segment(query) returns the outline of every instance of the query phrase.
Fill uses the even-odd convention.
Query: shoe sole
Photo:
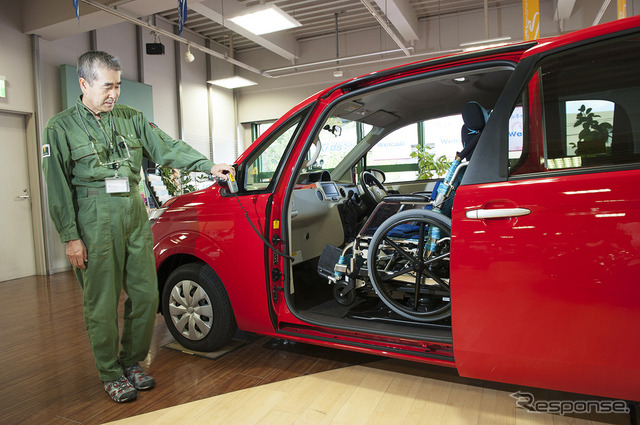
[[[137,386],[133,384],[132,384],[136,390],[141,391],[145,391],[153,389],[155,386],[155,382],[151,382],[153,383]]]
[[[121,399],[117,399],[108,394],[113,401],[117,403],[123,403],[136,400],[137,398],[137,393],[129,397],[125,397]]]

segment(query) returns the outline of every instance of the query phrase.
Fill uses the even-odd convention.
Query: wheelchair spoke
[[[423,270],[423,272],[426,277],[430,278],[435,281],[438,285],[438,286],[447,291],[450,291],[450,288],[449,283],[434,273],[427,269]]]
[[[424,267],[424,264],[422,264],[422,259],[424,254],[425,238],[425,223],[421,221],[419,229],[418,246],[418,251],[416,261],[414,264],[414,269],[418,269],[416,271],[415,285],[414,292],[414,311],[418,310],[420,298],[420,288],[423,278],[422,271]]]
[[[385,274],[380,276],[382,282],[388,282],[398,277],[414,271],[413,267],[409,266],[405,266],[400,270],[390,274]]]
[[[451,227],[449,219],[437,213],[416,209],[410,209],[398,213],[384,221],[374,234],[368,246],[367,260],[369,277],[373,288],[381,301],[394,312],[406,318],[426,323],[447,319],[451,314],[450,288],[448,283],[450,264],[450,243]]]
[[[411,262],[413,262],[415,259],[412,255],[406,252],[404,248],[403,248],[392,240],[385,236],[383,239],[384,243],[385,242],[394,249],[397,253],[401,255],[407,260]]]

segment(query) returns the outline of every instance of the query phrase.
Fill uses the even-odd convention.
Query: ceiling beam
[[[574,6],[575,4],[575,0],[557,0],[557,4],[555,13],[554,20],[562,20],[567,19],[572,16]]]
[[[418,19],[417,15],[409,3],[405,0],[375,0],[376,3],[405,41],[415,41],[419,40],[418,31]]]
[[[68,0],[22,0],[23,18],[22,27],[25,34],[36,34],[47,40],[53,40],[101,28],[122,22],[120,18],[105,12],[91,5],[81,3],[79,7],[80,19],[76,17],[72,2]],[[150,15],[171,8],[177,8],[177,0],[127,0],[116,2],[119,10],[123,11],[133,16],[140,17]],[[102,5],[109,2],[102,0],[98,4]],[[190,4],[195,3],[201,0],[190,0]]]
[[[245,9],[245,5],[235,0],[230,1],[226,0],[223,5],[221,1],[217,0],[211,0],[203,2],[188,5],[189,9],[193,10],[217,23],[271,51],[288,60],[293,61],[299,58],[294,54],[295,38],[290,32],[283,32],[264,35],[256,35],[224,18],[231,16],[240,11]]]
[[[592,25],[594,26],[599,24],[604,14],[610,3],[610,0],[604,0],[602,5]]]
[[[361,0],[362,3],[378,22],[382,28],[386,31],[389,36],[400,48],[404,52],[406,56],[410,56],[410,52],[404,42],[396,33],[396,31],[393,26],[388,23],[385,16],[376,10],[376,9],[372,3],[373,0]]]
[[[108,6],[103,5],[93,0],[79,0],[82,2],[90,5],[111,15],[117,16],[123,20],[133,23],[138,26],[154,31],[159,34],[181,43],[186,44],[211,56],[220,59],[247,70],[266,77],[272,77],[267,73],[262,71],[254,67],[234,59],[225,54],[220,53],[209,48],[188,40],[171,32],[165,30],[122,12]]]

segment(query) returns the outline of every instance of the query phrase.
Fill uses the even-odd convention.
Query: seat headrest
[[[468,129],[474,131],[481,131],[484,127],[488,119],[489,115],[485,108],[476,102],[473,101],[468,103],[463,107],[462,112],[462,117],[465,124]]]

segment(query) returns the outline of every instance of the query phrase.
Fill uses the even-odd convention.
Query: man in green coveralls
[[[82,94],[74,106],[52,117],[44,130],[43,165],[48,191],[50,214],[83,290],[85,323],[100,379],[111,398],[118,403],[137,398],[137,391],[154,388],[155,382],[138,364],[148,355],[158,303],[158,293],[151,230],[139,188],[142,155],[161,165],[193,171],[207,172],[225,179],[225,173],[236,174],[231,165],[214,163],[182,141],[168,139],[136,109],[123,105],[116,105],[120,90],[122,68],[117,58],[105,52],[89,51],[78,58],[78,76]],[[117,313],[119,296],[123,288],[126,293],[123,334],[119,345]]]

